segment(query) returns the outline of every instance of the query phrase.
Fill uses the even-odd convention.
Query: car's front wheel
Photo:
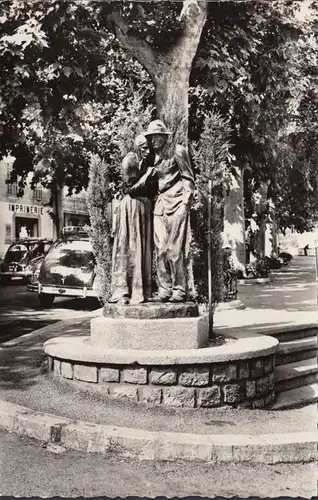
[[[38,298],[40,303],[42,307],[47,308],[51,307],[54,301],[55,297],[54,295],[46,294],[38,294]]]

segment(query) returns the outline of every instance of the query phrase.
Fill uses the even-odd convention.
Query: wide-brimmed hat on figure
[[[138,148],[146,144],[147,144],[147,137],[146,139],[145,134],[142,133],[137,135],[134,141],[134,144],[135,148]]]
[[[167,128],[164,123],[160,120],[155,120],[151,122],[150,122],[147,130],[144,134],[144,136],[151,136],[156,134],[167,135],[171,135],[171,133]]]

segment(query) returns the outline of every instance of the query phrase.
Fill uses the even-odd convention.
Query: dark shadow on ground
[[[62,323],[59,329],[55,326],[46,328],[37,332],[23,339],[13,340],[5,344],[0,344],[0,389],[11,389],[22,390],[37,383],[37,378],[47,371],[47,366],[46,357],[44,353],[43,346],[45,341],[64,334],[69,336],[72,335],[82,336],[89,335],[90,331],[90,319],[82,319],[69,320]]]
[[[24,287],[10,285],[7,287],[2,287],[0,295],[0,342],[4,342],[26,334],[43,327],[68,318],[80,312],[91,312],[101,307],[99,301],[91,298],[85,299],[62,299],[58,298],[53,304],[51,308],[46,309],[41,306],[37,298],[37,294],[31,292],[27,292]],[[16,294],[13,293],[16,289]]]

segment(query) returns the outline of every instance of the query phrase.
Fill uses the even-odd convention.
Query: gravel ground
[[[57,446],[53,447],[44,445],[36,441],[0,431],[0,495],[4,496],[43,497],[113,497],[144,497],[153,498],[159,496],[174,497],[199,496],[213,498],[237,496],[243,498],[254,496],[269,498],[286,497],[313,498],[317,493],[317,469],[315,463],[303,464],[279,464],[271,466],[260,464],[208,464],[200,462],[186,462],[182,461],[166,462],[150,462],[122,459],[109,455],[105,456],[69,451]]]

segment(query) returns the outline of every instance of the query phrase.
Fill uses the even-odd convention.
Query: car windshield
[[[17,244],[10,246],[5,256],[4,261],[7,262],[19,262],[24,258],[28,251],[28,246],[24,244]]]
[[[63,240],[55,243],[52,247],[46,258],[47,263],[51,266],[63,266],[71,268],[76,268],[85,266],[88,267],[94,267],[94,258],[91,245],[89,241],[81,240],[77,240],[63,241]]]
[[[53,243],[45,241],[41,241],[37,243],[36,242],[35,246],[31,247],[28,252],[24,257],[24,260],[30,260],[35,258],[46,254],[50,248],[52,244]]]

